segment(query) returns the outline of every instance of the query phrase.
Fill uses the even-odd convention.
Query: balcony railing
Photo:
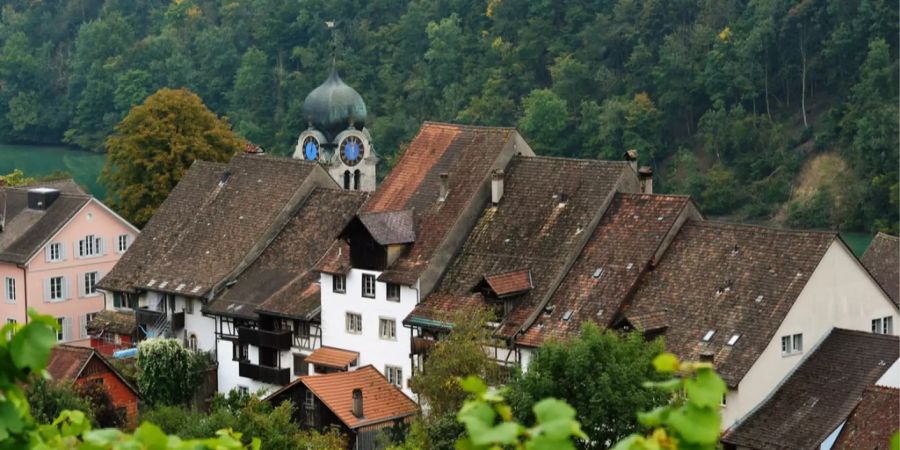
[[[411,353],[415,355],[426,354],[432,350],[436,343],[435,340],[428,339],[420,337],[413,337],[411,341]]]
[[[280,368],[264,366],[243,362],[239,362],[239,376],[248,378],[265,383],[276,385],[287,385],[290,381],[290,368]]]
[[[278,350],[290,350],[292,343],[292,334],[291,330],[268,331],[242,327],[238,327],[238,336],[240,344],[247,344],[259,347],[270,348]]]

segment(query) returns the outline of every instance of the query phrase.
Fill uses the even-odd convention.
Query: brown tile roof
[[[499,297],[503,297],[511,295],[524,293],[533,287],[532,283],[530,270],[526,269],[522,270],[518,270],[496,274],[488,275],[483,278],[487,284],[494,293]]]
[[[236,278],[236,283],[225,290],[204,309],[207,313],[254,319],[261,313],[305,320],[317,314],[320,308],[319,274],[312,270],[316,263],[335,240],[342,228],[353,218],[361,204],[366,200],[367,194],[336,189],[316,188],[303,202],[285,226],[254,262]]]
[[[683,226],[655,269],[645,275],[625,312],[627,322],[647,332],[646,323],[667,327],[664,340],[668,349],[686,360],[699,360],[701,353],[713,352],[717,368],[729,386],[736,387],[740,381],[772,339],[779,326],[829,247],[837,238],[834,232],[793,231],[709,221],[690,220]],[[725,345],[732,335],[741,335],[735,346]],[[702,342],[701,338],[709,331],[716,331],[710,342]]]
[[[304,385],[350,429],[354,429],[414,415],[418,410],[417,405],[399,389],[390,383],[372,366],[368,365],[354,371],[317,375],[302,376],[287,386],[269,396],[270,400],[300,383]],[[352,414],[352,393],[354,389],[361,389],[363,396],[363,417],[359,418]]]
[[[723,442],[743,447],[762,450],[803,449],[817,448],[849,415],[859,402],[864,390],[878,379],[900,355],[900,340],[897,336],[879,335],[850,330],[834,329],[822,343],[790,376],[769,399],[723,437]],[[893,424],[897,423],[894,415]]]
[[[538,347],[548,338],[564,339],[579,332],[583,321],[595,322],[609,327],[626,300],[635,290],[642,275],[650,268],[653,259],[667,237],[672,237],[686,216],[699,216],[689,197],[663,195],[617,194],[576,261],[545,309],[549,314],[543,313],[516,342],[522,345]]]
[[[452,295],[464,300],[485,276],[517,270],[530,270],[533,289],[515,299],[516,306],[508,315],[498,330],[499,337],[510,337],[516,333],[549,292],[552,284],[561,274],[569,260],[574,260],[625,175],[633,177],[626,163],[541,157],[514,157],[506,169],[504,193],[498,206],[485,208],[460,253],[452,263],[437,289],[413,310],[408,320],[437,320],[433,314],[442,312],[429,303],[436,292],[443,300]],[[444,302],[446,306],[453,308],[452,302]]]
[[[900,418],[900,390],[892,387],[869,386],[863,394],[860,402],[848,418],[832,448],[836,450],[886,450],[890,448],[890,439],[892,435],[898,428],[898,418]]]
[[[409,285],[414,284],[429,266],[433,255],[440,248],[463,213],[473,206],[469,203],[476,199],[501,153],[517,132],[512,128],[479,127],[426,122],[400,158],[395,167],[363,208],[363,212],[382,212],[413,210],[416,242],[378,277],[380,281]],[[442,202],[438,201],[440,190],[440,173],[448,173],[449,196]]]
[[[862,263],[886,292],[896,305],[900,306],[900,238],[882,233],[878,233],[861,258]]]
[[[47,368],[48,373],[56,380],[75,380],[90,359],[95,353],[93,349],[89,347],[81,347],[70,345],[58,345],[51,349],[50,357]]]
[[[350,257],[350,248],[348,243],[344,239],[339,239],[332,243],[329,249],[317,263],[314,268],[315,271],[333,274],[345,275],[350,272],[351,268]]]
[[[314,170],[321,170],[316,163],[261,155],[237,154],[226,164],[196,161],[150,220],[141,234],[100,284],[105,289],[132,291],[139,289],[148,289],[198,297],[203,297],[213,288],[224,282],[225,278],[250,262],[254,252],[261,250],[266,241],[273,238],[306,194],[301,190],[309,185],[304,183]]]
[[[415,242],[416,238],[414,227],[413,210],[403,210],[401,211],[378,212],[360,213],[358,217],[360,221],[379,245],[403,244]]]
[[[23,265],[44,246],[69,220],[91,200],[91,196],[70,190],[62,191],[57,199],[45,210],[32,210],[27,207],[28,189],[44,187],[60,188],[60,185],[41,183],[27,188],[9,187],[0,189],[0,215],[2,215],[3,227],[0,233],[0,261]]]
[[[339,369],[347,369],[354,361],[358,360],[359,352],[330,347],[320,347],[312,352],[304,361],[307,363]]]
[[[112,310],[104,310],[95,314],[94,318],[86,324],[86,329],[89,334],[96,335],[108,332],[123,335],[133,335],[136,330],[136,325],[135,314],[132,312],[123,312]]]

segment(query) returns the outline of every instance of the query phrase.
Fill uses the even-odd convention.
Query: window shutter
[[[106,249],[105,242],[104,238],[100,237],[96,237],[99,252],[97,252],[101,255],[105,255],[106,253]]]
[[[61,261],[65,260],[66,258],[66,252],[67,254],[66,248],[61,242],[59,245],[59,253],[60,251],[59,257]]]
[[[63,298],[67,300],[71,298],[70,293],[69,285],[69,281],[68,277],[63,276],[65,277],[62,277]]]
[[[81,249],[83,241],[79,240],[80,241],[75,241],[73,244],[73,253],[76,258],[80,258],[82,256]]]
[[[50,279],[48,278],[43,280],[44,295],[43,296],[44,302],[49,302],[50,300]]]
[[[45,248],[45,262],[49,262],[52,260],[51,255],[51,248],[53,244],[48,244]]]

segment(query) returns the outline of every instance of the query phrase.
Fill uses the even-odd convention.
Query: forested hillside
[[[330,64],[331,35],[323,22],[336,19],[339,31],[338,64],[342,77],[362,94],[369,107],[375,147],[390,162],[424,120],[518,126],[539,154],[618,159],[623,151],[634,147],[657,172],[657,190],[695,195],[707,215],[726,215],[747,220],[778,221],[801,227],[839,227],[846,230],[898,230],[898,15],[896,3],[885,0],[371,0],[4,0],[0,25],[0,142],[62,142],[101,152],[106,137],[132,106],[162,87],[187,87],[199,94],[211,111],[228,116],[238,133],[279,153],[288,153],[304,125],[299,113],[305,95],[326,77]]]

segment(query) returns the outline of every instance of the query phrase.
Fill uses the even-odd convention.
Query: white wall
[[[200,299],[176,296],[175,301],[175,312],[183,311],[186,301],[192,302],[193,308],[191,313],[185,313],[185,339],[194,333],[197,337],[198,349],[204,351],[213,351],[216,347],[216,342],[215,327],[216,323],[214,318],[202,315],[201,309],[204,305]]]
[[[727,395],[727,405],[723,410],[723,429],[729,428],[767,398],[802,360],[823,340],[833,327],[870,332],[872,319],[888,316],[893,316],[894,334],[898,334],[898,311],[892,302],[880,289],[851,253],[839,242],[835,240],[829,248],[766,348],[739,384],[738,388]],[[782,357],[781,336],[803,333],[803,353]]]
[[[401,286],[401,302],[386,301],[386,283],[376,282],[376,298],[362,297],[362,275],[366,273],[378,276],[379,272],[354,269],[346,276],[346,294],[333,293],[332,275],[321,274],[321,295],[322,345],[356,351],[360,354],[359,367],[370,364],[384,374],[385,365],[401,367],[403,372],[403,390],[410,396],[414,395],[407,385],[412,372],[410,353],[411,329],[403,328],[402,321],[415,307],[418,294],[416,290],[406,286]],[[395,320],[397,326],[396,340],[384,340],[379,337],[379,318],[387,318]],[[346,333],[346,312],[358,313],[362,315],[362,332],[358,334]]]

